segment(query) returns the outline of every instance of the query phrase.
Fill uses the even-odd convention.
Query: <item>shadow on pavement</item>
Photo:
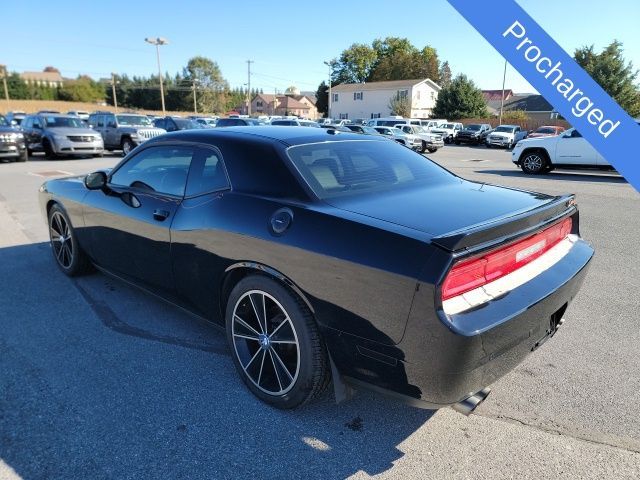
[[[100,273],[77,280],[68,279],[56,267],[46,243],[0,248],[0,389],[0,459],[25,478],[344,478],[361,471],[374,475],[387,471],[404,454],[400,445],[434,415],[433,411],[415,409],[369,393],[360,393],[351,401],[336,406],[331,393],[296,411],[273,410],[252,396],[241,382],[228,355],[224,335],[219,330],[119,282],[112,287]]]
[[[614,183],[627,183],[624,177],[611,173],[599,173],[583,172],[577,173],[570,171],[555,171],[542,175],[529,175],[519,170],[500,170],[493,169],[489,170],[476,170],[476,173],[484,173],[509,177],[516,177],[540,180],[557,180],[579,182]]]

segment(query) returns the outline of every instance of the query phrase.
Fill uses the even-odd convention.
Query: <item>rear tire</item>
[[[434,153],[439,149],[435,148],[431,148],[427,149],[429,153]]]
[[[458,140],[456,140],[454,141],[455,145],[460,145],[461,142]]]
[[[531,174],[532,175],[544,173],[546,172],[550,162],[549,163],[548,159],[545,154],[539,151],[535,150],[536,151],[527,152],[522,158],[520,162],[522,171],[527,174]]]
[[[50,243],[52,248],[52,252],[57,265],[66,275],[71,277],[81,275],[91,270],[91,263],[88,257],[79,244],[74,230],[65,212],[58,204],[52,206],[49,212],[48,219]]]
[[[26,150],[22,152],[16,160],[18,162],[26,162],[28,159],[28,154]]]
[[[328,385],[329,373],[326,349],[312,314],[302,300],[284,286],[272,279],[261,275],[251,275],[242,279],[233,289],[227,302],[226,313],[226,333],[234,364],[241,378],[252,393],[261,400],[279,409],[293,409],[301,406],[319,395]]]

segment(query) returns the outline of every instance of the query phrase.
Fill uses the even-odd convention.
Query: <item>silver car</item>
[[[108,150],[122,150],[123,154],[126,155],[137,146],[149,139],[167,132],[164,129],[155,127],[150,119],[145,115],[131,113],[119,114],[115,114],[111,112],[94,112],[90,116],[88,121],[93,130],[101,134],[104,141],[105,148]]]
[[[28,115],[23,121],[21,125],[27,148],[29,153],[41,151],[49,158],[54,158],[61,155],[80,156],[103,156],[104,150],[104,144],[101,135],[85,125],[84,121],[75,116],[56,114]]]

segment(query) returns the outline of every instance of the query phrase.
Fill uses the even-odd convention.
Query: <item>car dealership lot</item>
[[[510,152],[482,147],[447,146],[431,156],[442,165],[470,179],[557,194],[575,191],[580,206],[582,235],[597,248],[585,285],[567,312],[567,322],[553,339],[495,385],[489,399],[468,419],[450,410],[432,412],[401,405],[369,393],[360,393],[346,404],[334,405],[331,393],[309,406],[293,412],[274,411],[251,396],[233,370],[223,333],[192,317],[101,273],[71,281],[58,271],[48,250],[46,227],[37,204],[37,187],[47,178],[116,165],[119,155],[96,159],[47,161],[38,156],[23,164],[0,164],[0,327],[0,476],[103,478],[223,478],[257,476],[271,478],[336,478],[373,475],[405,478],[490,476],[494,477],[637,478],[640,467],[640,422],[636,413],[640,340],[638,325],[640,269],[636,247],[640,224],[640,196],[615,173],[557,171],[541,177],[528,177],[510,163]]]

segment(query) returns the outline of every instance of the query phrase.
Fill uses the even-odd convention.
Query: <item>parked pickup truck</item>
[[[404,132],[404,133],[413,135],[417,137],[421,140],[421,147],[420,151],[423,152],[428,151],[429,153],[433,153],[444,146],[444,143],[441,135],[429,132],[423,127],[415,125],[403,124],[398,124],[394,126]]]
[[[520,126],[514,125],[500,125],[487,135],[485,142],[487,147],[490,148],[493,146],[499,147],[503,147],[510,149],[528,135],[528,131],[522,130]]]
[[[442,136],[444,143],[449,143],[453,142],[459,131],[460,131],[464,128],[462,123],[456,122],[451,123],[446,123],[439,126],[431,129],[431,133],[439,134]]]
[[[491,125],[487,124],[469,124],[459,132],[454,140],[454,144],[458,145],[461,143],[469,143],[476,144],[484,143],[486,137],[491,130]]]
[[[557,167],[612,169],[611,165],[587,142],[575,128],[571,128],[558,136],[554,136],[526,139],[519,142],[512,151],[512,161],[528,174],[537,174],[546,173]]]

